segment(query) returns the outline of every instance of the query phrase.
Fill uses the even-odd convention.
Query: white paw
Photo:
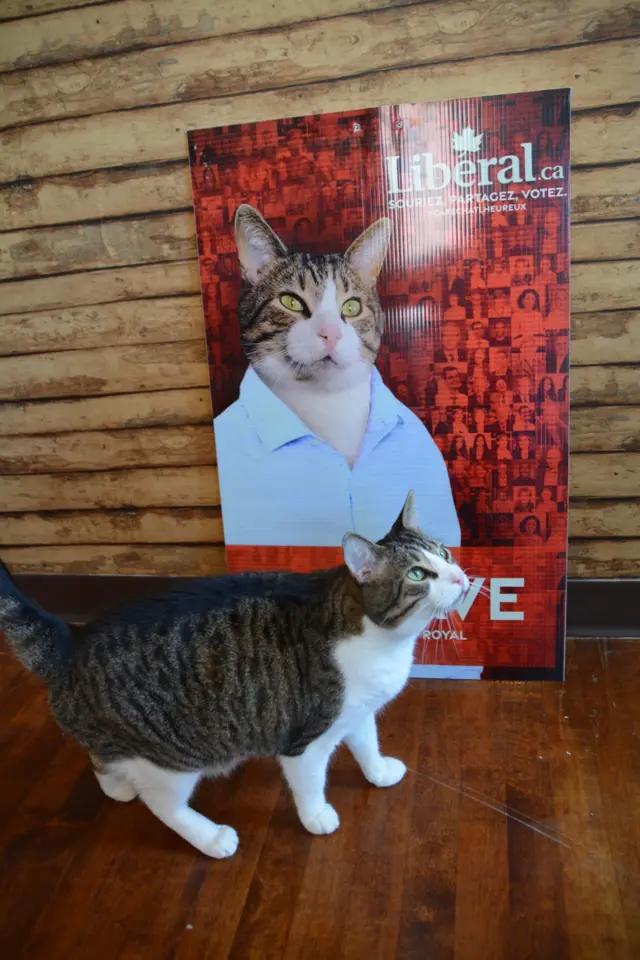
[[[101,788],[105,795],[119,802],[129,802],[136,798],[137,794],[136,790],[126,779],[110,774],[97,775],[97,777]]]
[[[214,858],[221,859],[232,856],[237,850],[239,843],[239,838],[237,832],[231,827],[223,825],[218,827],[213,838],[207,843],[202,846],[202,852]]]
[[[392,757],[383,757],[375,770],[367,772],[367,778],[369,782],[378,787],[387,787],[397,784],[404,776],[407,769],[406,765],[401,761]]]
[[[331,834],[337,830],[340,824],[338,815],[334,808],[326,803],[322,810],[313,817],[302,821],[306,829],[313,834],[318,835],[322,835]]]

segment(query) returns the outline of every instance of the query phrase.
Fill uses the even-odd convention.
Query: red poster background
[[[444,638],[450,624],[432,624],[432,635],[420,641],[418,663],[483,665],[483,676],[560,678],[563,671],[567,513],[569,260],[569,98],[566,89],[529,94],[361,110],[196,131],[188,135],[213,404],[216,416],[236,399],[246,363],[241,347],[237,308],[240,279],[232,220],[239,203],[247,202],[258,208],[288,246],[310,252],[339,252],[379,216],[393,218],[393,241],[378,286],[387,321],[377,365],[387,386],[425,423],[446,459],[462,530],[462,548],[456,553],[471,577],[484,578],[484,586],[463,622],[455,620],[456,637]],[[342,562],[340,549],[226,545],[229,569],[313,569]],[[488,591],[492,578],[524,579],[525,586],[502,588],[519,598],[502,609],[523,611],[523,620],[491,619]]]

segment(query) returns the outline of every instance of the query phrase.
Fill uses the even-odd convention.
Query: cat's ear
[[[375,283],[386,255],[391,235],[391,222],[389,218],[381,218],[371,225],[352,242],[345,255],[345,259],[356,273],[358,273],[364,283],[369,286]]]
[[[345,561],[351,573],[358,582],[362,584],[374,579],[382,564],[382,552],[376,544],[355,533],[348,533],[344,536],[342,544]]]
[[[267,223],[258,211],[248,204],[242,204],[236,212],[234,222],[236,242],[243,276],[249,283],[255,283],[262,272],[280,258],[286,256],[287,250],[284,244]]]
[[[421,530],[417,510],[415,503],[415,496],[412,490],[408,494],[402,509],[394,524],[392,529],[398,531],[403,529],[407,529],[417,531]]]

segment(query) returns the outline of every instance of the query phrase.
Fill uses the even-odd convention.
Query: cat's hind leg
[[[233,828],[215,823],[189,807],[188,802],[201,776],[201,772],[178,772],[162,768],[146,760],[138,759],[120,761],[113,765],[114,770],[134,786],[140,798],[156,817],[202,853],[215,858],[225,858],[234,854],[238,846],[238,836]]]
[[[137,792],[128,780],[121,774],[112,772],[108,765],[104,766],[97,757],[91,755],[90,758],[96,778],[104,794],[110,798],[120,802],[129,802],[137,797]]]

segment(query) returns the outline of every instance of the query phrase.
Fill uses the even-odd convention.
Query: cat
[[[89,752],[100,787],[108,797],[127,802],[138,796],[161,821],[204,854],[218,858],[232,856],[239,843],[234,828],[213,823],[187,804],[201,776],[221,776],[251,757],[277,756],[302,823],[312,834],[330,834],[339,826],[338,814],[325,800],[326,772],[333,751],[344,740],[370,783],[383,788],[401,781],[407,768],[400,760],[380,755],[374,715],[403,689],[409,675],[415,639],[432,619],[453,610],[470,586],[448,549],[420,531],[412,493],[388,534],[377,544],[351,532],[344,536],[344,566],[312,574],[268,573],[231,575],[197,581],[157,599],[125,605],[72,632],[64,622],[43,611],[20,591],[3,565],[0,569],[0,626],[23,664],[48,684],[51,709],[61,729],[74,737]]]
[[[235,214],[235,232],[243,281],[238,305],[243,349],[251,365],[268,386],[316,434],[341,453],[352,467],[360,448],[369,417],[371,372],[379,351],[384,325],[384,316],[375,283],[385,258],[391,235],[391,221],[385,217],[370,225],[343,254],[314,255],[288,252],[282,241],[255,209],[243,203]]]
[[[250,365],[243,378],[238,399],[214,419],[226,542],[234,544],[338,546],[347,526],[375,540],[390,526],[399,499],[412,487],[428,529],[451,547],[460,544],[460,531],[446,466],[438,448],[420,419],[387,388],[375,366],[386,321],[375,285],[390,243],[391,223],[386,217],[375,221],[343,253],[320,254],[291,252],[255,208],[243,203],[235,214],[235,233],[242,279],[238,310],[242,347]]]

